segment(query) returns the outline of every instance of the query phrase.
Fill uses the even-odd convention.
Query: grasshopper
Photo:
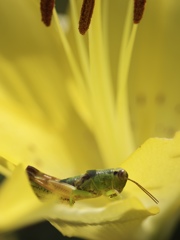
[[[125,169],[120,168],[116,168],[100,170],[89,170],[84,174],[69,178],[64,179],[60,179],[53,177],[41,172],[37,169],[29,165],[26,169],[29,179],[34,190],[37,196],[42,199],[47,198],[47,195],[56,195],[61,202],[66,202],[72,205],[78,200],[90,198],[94,198],[98,197],[102,195],[112,198],[118,196],[122,191],[126,184],[127,180],[128,180],[134,183],[152,199],[156,204],[159,202],[154,196],[138,183],[132,179],[128,178],[128,174]]]

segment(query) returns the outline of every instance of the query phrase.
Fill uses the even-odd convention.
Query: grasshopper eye
[[[124,169],[120,169],[117,173],[118,177],[122,179],[128,179],[128,174]]]

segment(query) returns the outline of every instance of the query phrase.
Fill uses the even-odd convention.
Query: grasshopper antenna
[[[143,187],[138,183],[135,181],[131,179],[128,178],[126,179],[134,183],[143,191],[157,204],[160,202],[149,192]]]

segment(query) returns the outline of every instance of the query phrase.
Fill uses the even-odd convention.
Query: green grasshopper
[[[29,179],[34,190],[37,196],[42,199],[47,198],[47,195],[53,196],[55,195],[62,202],[66,202],[72,205],[78,200],[98,197],[102,195],[112,198],[118,196],[122,191],[126,184],[127,180],[128,180],[134,183],[148,195],[156,204],[159,202],[154,196],[138,183],[132,179],[128,178],[128,174],[125,170],[121,168],[100,170],[88,170],[85,174],[76,176],[75,177],[63,179],[61,180],[57,178],[53,177],[41,172],[37,169],[29,165],[26,169]]]

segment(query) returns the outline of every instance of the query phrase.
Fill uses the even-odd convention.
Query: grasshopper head
[[[128,173],[123,169],[119,168],[119,169],[114,170],[113,175],[114,173],[114,182],[113,187],[120,193],[123,189],[126,184],[126,183],[128,179]]]
[[[126,182],[128,178],[128,174],[124,169],[120,169],[116,172],[113,173],[117,174],[118,178],[121,180],[126,180]]]
[[[113,171],[115,177],[119,179],[114,182],[116,182],[115,187],[116,190],[120,193],[123,189],[126,184],[127,180],[128,180],[134,183],[135,184],[143,191],[157,204],[159,201],[149,192],[137,182],[133,180],[128,177],[128,173],[123,169],[120,168]],[[119,180],[119,188],[117,185]]]

